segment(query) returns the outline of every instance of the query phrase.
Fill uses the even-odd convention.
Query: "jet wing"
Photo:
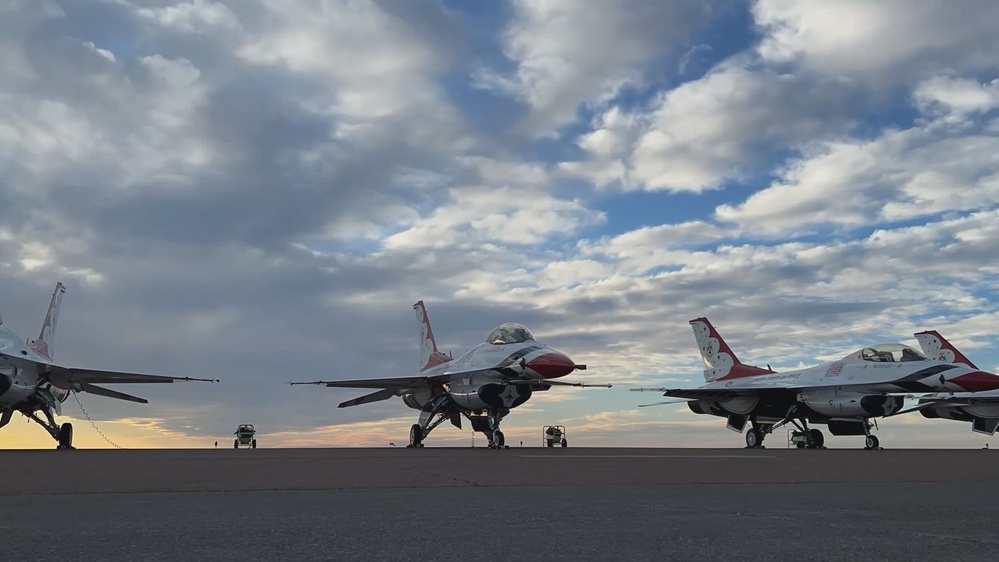
[[[305,384],[322,385],[333,388],[356,388],[379,389],[378,391],[340,403],[338,407],[343,408],[386,400],[413,391],[430,388],[435,384],[446,382],[455,377],[448,375],[441,375],[432,377],[406,377],[374,379],[339,380],[327,381],[323,380],[304,382],[289,382],[290,385],[301,385]]]
[[[399,389],[404,390],[425,388],[438,380],[437,378],[419,377],[400,377],[396,378],[370,379],[342,380],[337,380],[327,381],[323,380],[306,382],[290,382],[289,385],[301,385],[305,384],[324,385],[328,387],[343,388],[367,388],[390,389]]]
[[[404,394],[407,389],[389,388],[382,390],[340,403],[337,407],[343,408],[385,400]]]
[[[969,392],[947,393],[939,393],[922,396],[914,396],[908,395],[905,397],[918,399],[917,405],[899,412],[895,415],[899,415],[930,408],[941,408],[962,406],[966,406],[981,403],[992,403],[999,402],[999,393],[991,391],[977,393]]]
[[[558,386],[580,387],[587,388],[594,387],[611,388],[613,384],[607,383],[586,383],[566,381],[561,381],[549,379],[523,379],[515,378],[504,382],[508,385],[523,384],[542,384]]]
[[[662,392],[664,396],[676,398],[691,399],[728,398],[736,396],[752,395],[764,390],[773,390],[769,387],[759,387],[755,388],[727,389],[680,389],[658,388],[651,388],[631,389],[634,391],[653,391]]]
[[[167,383],[192,381],[207,382],[218,382],[218,379],[211,379],[187,377],[178,377],[154,375],[135,373],[60,367],[52,366],[47,375],[49,382],[55,386],[68,389],[85,384],[114,383],[132,384],[137,383]]]
[[[639,404],[638,407],[646,407],[666,405],[673,405],[687,402],[687,399],[678,399],[674,400],[670,400],[653,403],[645,404]]]

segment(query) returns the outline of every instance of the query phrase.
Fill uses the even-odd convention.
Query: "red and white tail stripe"
[[[923,352],[928,358],[937,360],[948,363],[962,364],[975,369],[979,368],[972,362],[941,335],[936,331],[930,330],[914,334]]]
[[[54,343],[55,333],[58,321],[62,297],[66,290],[60,281],[56,286],[54,291],[38,338],[30,343],[29,346],[34,352],[48,359],[52,359],[54,351]]]
[[[705,366],[704,375],[706,382],[774,373],[773,371],[749,365],[742,364],[731,349],[707,319],[703,317],[689,321],[692,328]]]
[[[421,300],[413,305],[420,328],[421,371],[428,369],[447,362],[452,359],[439,351],[431,328],[428,315],[423,301]]]

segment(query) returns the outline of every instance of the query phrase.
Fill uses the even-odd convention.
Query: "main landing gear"
[[[793,405],[789,410],[785,419],[770,427],[771,432],[775,429],[789,423],[793,424],[796,429],[791,432],[790,442],[794,444],[797,449],[824,449],[824,435],[819,429],[809,429],[806,417],[795,417],[798,412],[797,405]]]
[[[794,444],[797,449],[824,449],[824,435],[819,429],[808,429],[807,426],[802,427],[795,423],[799,429],[792,431],[790,442]]]
[[[465,414],[472,425],[473,431],[482,433],[487,437],[489,449],[500,449],[509,448],[505,441],[505,437],[503,433],[500,429],[500,422],[505,415],[509,413],[509,409],[493,409],[477,414]]]
[[[751,428],[745,433],[746,447],[748,449],[762,449],[766,447],[763,444],[765,437],[771,433],[773,429],[773,425],[760,424],[754,421]]]
[[[486,435],[489,449],[509,448],[505,442],[505,437],[499,427],[501,419],[509,413],[509,409],[495,409],[473,414],[456,408],[447,396],[442,396],[427,404],[421,412],[419,423],[413,424],[410,429],[410,438],[407,447],[422,448],[424,439],[429,435],[431,431],[444,422],[449,421],[456,427],[461,429],[461,416],[465,416],[472,425],[473,431],[480,432]]]
[[[38,417],[35,412],[30,412],[25,415],[43,427],[57,442],[56,450],[65,450],[74,449],[73,444],[73,425],[67,422],[60,425],[56,424],[52,411],[44,408],[42,411],[45,415],[45,420]]]

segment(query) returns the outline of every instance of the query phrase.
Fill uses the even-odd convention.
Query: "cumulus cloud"
[[[550,134],[563,125],[573,120],[580,106],[598,104],[612,99],[624,87],[641,85],[644,73],[649,66],[686,43],[694,32],[709,19],[715,9],[714,2],[684,2],[598,1],[581,3],[570,0],[551,0],[543,2],[516,0],[513,4],[514,17],[502,37],[504,55],[517,65],[512,76],[488,70],[478,74],[479,85],[513,95],[528,104],[530,110],[527,122],[531,130],[541,134]]]
[[[745,180],[761,173],[772,156],[819,136],[836,135],[849,131],[855,122],[843,117],[856,95],[824,82],[805,77],[746,66],[746,61],[740,58],[720,65],[700,79],[685,83],[659,96],[644,110],[628,113],[614,107],[596,119],[592,130],[576,140],[588,158],[582,161],[562,163],[563,170],[588,178],[599,187],[614,183],[626,190],[636,189],[698,192],[721,187],[725,182]]]
[[[950,211],[967,211],[994,206],[999,202],[999,175],[995,174],[999,147],[995,121],[976,122],[967,120],[970,113],[987,111],[997,104],[993,86],[961,81],[936,79],[921,84],[914,94],[916,104],[937,115],[909,129],[888,131],[873,140],[816,143],[808,157],[793,161],[783,170],[778,182],[753,194],[743,204],[718,206],[716,214],[720,220],[735,223],[744,230],[758,232],[806,231],[828,225],[848,227],[904,220]]]
[[[914,82],[942,71],[965,72],[995,67],[995,56],[999,49],[999,41],[994,32],[992,23],[999,15],[999,6],[987,0],[965,0],[956,4],[942,0],[930,0],[916,4],[900,0],[850,0],[834,3],[813,3],[790,0],[757,0],[752,9],[754,19],[765,35],[757,50],[768,61],[799,64],[817,73],[838,75],[864,81],[872,87],[885,82]]]

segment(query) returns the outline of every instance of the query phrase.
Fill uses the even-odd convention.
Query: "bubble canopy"
[[[843,359],[858,359],[866,361],[879,362],[921,361],[928,360],[922,353],[911,347],[900,343],[886,343],[866,347],[847,356]]]
[[[495,345],[499,345],[515,343],[521,343],[534,340],[535,338],[529,329],[522,325],[517,323],[504,323],[493,330],[486,338],[486,342]]]

